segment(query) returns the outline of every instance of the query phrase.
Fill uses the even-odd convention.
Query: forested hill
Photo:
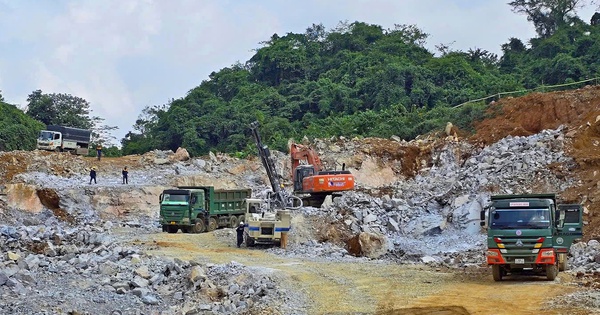
[[[481,116],[483,104],[455,108],[451,107],[466,101],[495,93],[577,81],[598,75],[600,60],[600,28],[576,19],[572,24],[558,29],[552,34],[533,39],[526,46],[520,39],[512,38],[502,46],[502,57],[478,48],[457,52],[450,46],[439,45],[436,53],[423,48],[428,36],[415,26],[397,25],[393,30],[360,22],[341,24],[335,29],[327,30],[321,25],[312,25],[303,33],[289,33],[283,36],[274,35],[257,50],[250,60],[212,73],[210,78],[191,90],[186,96],[165,105],[146,108],[134,128],[123,141],[123,154],[142,153],[155,148],[174,149],[183,145],[193,154],[203,154],[211,150],[230,152],[245,151],[252,142],[247,124],[257,119],[261,122],[261,132],[265,141],[273,148],[284,150],[289,137],[368,136],[388,137],[394,135],[407,139],[443,126],[448,120],[467,130],[472,120]]]

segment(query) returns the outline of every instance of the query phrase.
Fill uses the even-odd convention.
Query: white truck
[[[68,127],[64,126],[48,125],[46,129],[40,131],[37,141],[37,149],[59,152],[63,152],[67,151],[79,155],[87,155],[89,151],[89,147],[91,135],[91,131],[84,129]]]

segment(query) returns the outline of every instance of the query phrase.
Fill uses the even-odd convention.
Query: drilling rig
[[[249,125],[258,150],[258,154],[265,169],[272,189],[267,195],[266,200],[258,199],[246,199],[246,229],[245,238],[246,246],[250,247],[257,243],[267,243],[274,244],[281,243],[282,239],[282,233],[286,233],[290,230],[291,224],[291,219],[290,210],[299,209],[302,205],[302,200],[299,198],[288,193],[283,187],[280,181],[280,177],[267,146],[263,144],[258,129],[258,122],[254,122]]]

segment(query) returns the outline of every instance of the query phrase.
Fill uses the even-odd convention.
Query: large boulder
[[[190,156],[187,150],[184,148],[179,147],[176,151],[170,158],[173,161],[186,161],[190,159]]]
[[[446,227],[447,223],[446,218],[438,214],[429,214],[417,217],[407,223],[401,228],[403,233],[406,234],[416,236],[430,236],[434,235],[441,234]]]
[[[388,252],[388,243],[387,239],[384,235],[373,233],[366,232],[362,232],[347,241],[348,252],[355,256],[363,256],[371,258],[376,258],[380,257]]]

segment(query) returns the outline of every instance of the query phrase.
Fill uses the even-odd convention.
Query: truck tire
[[[238,218],[238,225],[240,221],[241,222],[244,222],[246,224],[248,223],[246,222],[245,221],[245,215],[239,215]]]
[[[557,265],[548,265],[546,268],[546,276],[547,280],[552,281],[555,279],[558,274],[559,270]]]
[[[559,263],[558,268],[559,266],[559,271],[564,271],[568,269],[568,263],[567,254],[563,253],[562,253],[560,254],[559,255]],[[562,262],[560,262],[561,260],[562,257]]]
[[[195,223],[193,227],[192,228],[192,233],[201,233],[205,231],[205,225],[202,219],[198,219]]]
[[[217,221],[216,219],[211,217],[209,220],[208,227],[208,231],[210,232],[216,230],[218,226]]]
[[[503,270],[500,265],[492,265],[492,273],[494,281],[501,281],[503,276]]]
[[[238,218],[234,215],[232,215],[229,220],[229,227],[234,228],[236,228],[239,222],[238,223]]]
[[[190,233],[190,227],[183,227],[181,228],[182,232],[183,233]]]
[[[171,225],[167,226],[167,231],[168,233],[172,233],[173,234],[178,232],[178,227],[176,226],[169,226]]]

